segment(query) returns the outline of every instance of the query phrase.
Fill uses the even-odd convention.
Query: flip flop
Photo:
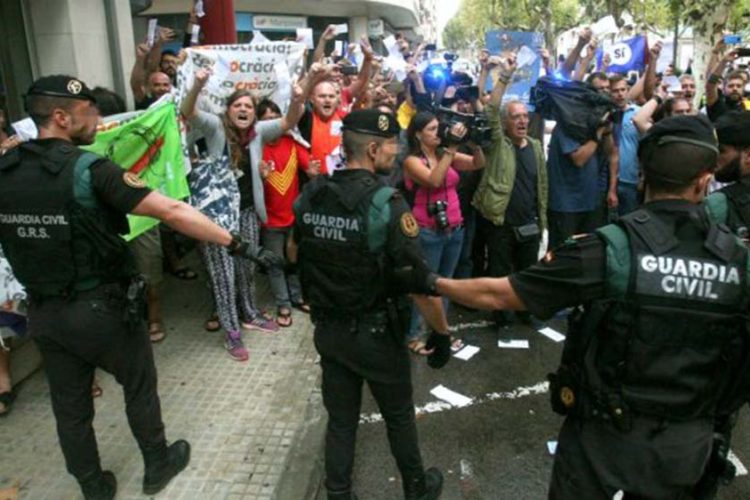
[[[166,338],[167,334],[161,322],[153,322],[149,324],[148,332],[150,339],[151,343],[157,343],[161,342]]]
[[[186,280],[188,281],[197,279],[198,276],[197,273],[190,268],[186,266],[173,270],[169,272],[176,277],[181,280]]]
[[[0,393],[0,403],[4,408],[2,412],[0,412],[0,417],[5,417],[10,413],[12,409],[12,405],[16,397],[15,392],[11,391]]]
[[[277,324],[281,327],[289,327],[293,325],[292,313],[291,309],[287,307],[279,307],[277,310],[277,315],[276,320]]]
[[[451,341],[451,351],[455,353],[456,352],[460,351],[465,345],[461,338],[460,338],[452,336],[450,337]]]
[[[302,303],[296,303],[292,305],[294,308],[299,310],[303,312],[304,313],[309,314],[311,310],[310,306],[306,303],[304,302],[300,302]]]
[[[413,354],[421,356],[427,356],[428,354],[426,348],[426,344],[422,340],[416,339],[408,342],[407,347]]]

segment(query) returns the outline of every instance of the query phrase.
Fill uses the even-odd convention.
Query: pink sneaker
[[[253,331],[257,331],[265,333],[274,333],[278,332],[280,327],[273,319],[265,317],[263,314],[258,314],[254,319],[249,322],[243,322],[242,327],[247,330]]]
[[[225,347],[227,350],[230,357],[237,361],[245,361],[249,359],[249,354],[242,340],[240,332],[228,332],[226,338],[225,343]]]

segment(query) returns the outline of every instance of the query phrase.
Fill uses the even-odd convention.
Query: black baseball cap
[[[708,118],[703,115],[692,115],[667,118],[654,124],[639,142],[638,157],[642,162],[645,173],[668,182],[679,183],[677,184],[688,182],[697,177],[702,171],[714,169],[716,165],[701,165],[692,167],[688,166],[691,162],[680,162],[680,158],[674,158],[674,161],[657,165],[649,161],[644,157],[647,150],[653,154],[654,150],[676,144],[688,144],[708,150],[718,156],[718,144],[716,132],[713,125]]]
[[[94,95],[84,82],[75,77],[67,75],[52,75],[39,78],[33,82],[26,93],[26,97],[37,96],[45,96],[63,98],[68,98],[82,100],[88,100],[96,104],[96,100]]]
[[[395,117],[391,114],[382,112],[376,109],[355,110],[349,114],[343,119],[342,128],[345,131],[350,131],[370,135],[389,138],[399,135],[400,129]]]

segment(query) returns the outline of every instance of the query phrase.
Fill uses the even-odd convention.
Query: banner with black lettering
[[[292,82],[302,74],[306,46],[301,42],[258,40],[248,44],[199,46],[185,49],[186,58],[179,68],[176,81],[177,102],[193,87],[194,73],[200,68],[210,68],[213,73],[200,95],[198,105],[200,109],[220,115],[224,110],[224,100],[235,90],[247,90],[259,98],[270,97],[284,112],[291,97]]]

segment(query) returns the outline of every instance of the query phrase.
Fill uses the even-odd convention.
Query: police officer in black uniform
[[[715,123],[719,145],[719,157],[715,177],[718,181],[731,184],[708,196],[705,204],[709,215],[715,222],[726,224],[735,234],[746,242],[750,242],[750,111],[731,111],[722,115]],[[709,463],[703,477],[693,492],[693,499],[704,500],[715,498],[720,484],[730,484],[736,473],[736,468],[728,459],[733,428],[737,419],[737,412],[726,415],[718,415],[715,424],[714,445]]]
[[[749,239],[750,227],[750,111],[732,111],[724,114],[715,122],[720,152],[717,169],[715,176],[717,181],[730,184],[707,198],[707,207],[713,218],[719,222],[725,223],[739,236],[745,239]]]
[[[560,368],[550,378],[550,393],[554,411],[568,415],[560,433],[549,494],[550,499],[609,499],[621,489],[627,497],[662,499],[687,498],[707,466],[713,440],[714,418],[734,412],[747,398],[750,379],[750,346],[747,327],[748,249],[725,227],[708,218],[701,202],[719,156],[714,129],[704,116],[686,116],[667,119],[654,125],[638,146],[646,190],[645,206],[590,235],[566,242],[535,266],[504,279],[458,281],[438,279],[437,288],[443,295],[471,306],[488,309],[526,309],[545,319],[560,309],[583,304],[569,315],[569,328]]]
[[[311,182],[295,204],[295,237],[290,249],[290,259],[299,261],[301,283],[315,324],[315,345],[321,357],[323,400],[329,415],[325,449],[326,485],[329,500],[354,500],[351,479],[363,381],[367,382],[386,422],[391,450],[402,476],[405,499],[438,499],[442,488],[442,474],[435,467],[424,471],[418,446],[410,371],[410,358],[404,340],[409,318],[409,306],[405,293],[415,293],[414,300],[434,330],[427,345],[431,352],[427,361],[434,369],[443,366],[451,356],[448,328],[440,299],[424,295],[434,290],[434,283],[418,244],[418,226],[406,203],[396,190],[380,183],[375,172],[390,170],[398,150],[397,136],[400,128],[391,114],[372,109],[353,112],[344,119],[342,143],[347,166],[329,178],[320,177]]]
[[[97,366],[112,374],[124,389],[128,422],[143,454],[145,469],[142,492],[154,495],[189,463],[190,445],[182,439],[167,446],[161,414],[151,345],[143,320],[143,283],[137,278],[132,256],[120,235],[128,233],[127,213],[156,217],[193,238],[228,246],[229,250],[267,263],[278,264],[270,252],[249,250],[249,246],[215,224],[187,204],[170,199],[148,189],[140,179],[111,162],[75,147],[93,143],[99,115],[93,94],[80,79],[63,75],[43,77],[30,86],[25,101],[27,111],[39,129],[39,139],[24,143],[0,157],[0,242],[17,278],[29,294],[29,332],[42,354],[60,441],[68,470],[78,481],[86,499],[114,499],[117,484],[113,472],[102,471],[93,429],[94,407],[90,389]]]

